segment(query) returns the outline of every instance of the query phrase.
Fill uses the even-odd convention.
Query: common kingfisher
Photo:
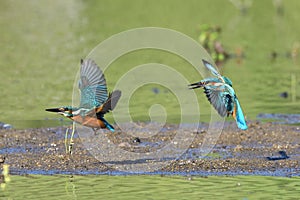
[[[227,116],[232,115],[235,120],[239,129],[245,130],[248,128],[245,119],[243,112],[237,97],[234,90],[232,86],[232,82],[229,78],[220,75],[216,69],[214,68],[212,64],[202,59],[204,66],[216,77],[211,77],[189,85],[190,89],[203,88],[206,95],[209,101],[213,106],[219,114],[219,115],[223,117]]]
[[[103,72],[92,59],[88,59],[84,60],[81,59],[80,77],[78,85],[80,92],[80,103],[79,107],[65,106],[57,108],[52,108],[46,109],[46,111],[55,112],[69,118],[75,122],[80,124],[92,128],[95,133],[98,129],[102,129],[106,128],[113,132],[115,130],[113,126],[107,122],[104,118],[104,114],[105,114],[114,109],[117,103],[121,96],[121,91],[117,90],[112,92],[108,94],[106,82]],[[73,129],[70,141],[69,147],[69,151],[71,154],[71,149],[73,144],[72,141],[73,136],[75,127],[75,123],[73,123]],[[68,128],[65,135],[67,139]]]

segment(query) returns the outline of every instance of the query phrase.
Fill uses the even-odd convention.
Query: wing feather
[[[79,87],[80,89],[85,87],[89,85],[102,85],[106,85],[106,81],[104,75],[102,71],[95,62],[95,61],[91,59],[87,59],[85,60],[81,60],[81,64],[80,77],[81,80],[85,80],[88,82],[79,82]],[[88,85],[86,85],[87,83]]]
[[[220,90],[218,90],[205,86],[204,88],[204,92],[206,95],[209,101],[213,106],[219,114],[220,116],[225,117],[227,115],[226,98],[228,98],[227,96],[223,94]]]
[[[224,79],[223,78],[220,74],[214,66],[213,68],[213,65],[207,61],[203,59],[202,60],[202,61],[205,67],[215,76],[222,82],[225,83]]]
[[[90,109],[94,107],[97,107],[101,105],[107,100],[108,96],[106,81],[103,73],[99,67],[97,65],[92,59],[88,59],[84,60],[81,60],[80,80],[79,81],[78,86],[81,92],[80,107]]]
[[[232,87],[232,83],[231,80],[225,77],[223,78],[212,64],[207,61],[203,59],[202,61],[204,65],[213,75],[217,77],[218,78],[207,78],[201,81],[205,83],[204,90],[206,91],[204,91],[209,101],[221,116],[224,117],[229,114],[232,114],[236,121],[237,125],[240,129],[245,130],[248,128],[245,119],[243,112],[238,100]],[[214,83],[225,83],[222,85],[215,86],[218,84],[211,84]]]
[[[96,111],[97,113],[99,112],[103,114],[104,114],[114,109],[121,96],[121,91],[119,90],[115,90],[117,91],[113,91],[109,96],[106,102],[103,104],[102,108]]]

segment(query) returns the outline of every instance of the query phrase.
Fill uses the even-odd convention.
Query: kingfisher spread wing
[[[46,111],[55,112],[69,118],[74,121],[85,126],[90,127],[95,131],[101,128],[106,128],[113,132],[115,130],[113,126],[107,122],[104,118],[104,114],[114,109],[117,103],[121,96],[121,91],[117,90],[109,94],[107,90],[106,80],[102,71],[92,59],[87,59],[85,60],[81,60],[80,79],[78,85],[80,92],[80,103],[79,107],[63,106],[64,107],[46,109]],[[66,131],[65,138],[65,142],[66,152],[72,153],[73,144],[73,138],[75,131],[75,123],[73,123],[72,131],[70,140],[68,145],[67,137],[68,138],[69,127]]]
[[[80,79],[78,84],[78,88],[80,89],[81,96],[80,94],[80,107],[83,108],[90,109],[92,108],[101,106],[107,100],[108,96],[106,81],[103,73],[94,61],[90,59],[85,59],[87,60],[81,60]]]
[[[212,64],[211,64],[205,60],[202,60],[207,69],[216,77],[211,77],[189,85],[190,89],[203,88],[206,95],[209,101],[213,106],[219,114],[219,115],[223,117],[227,116],[232,115],[236,121],[237,125],[240,129],[245,130],[248,128],[245,119],[243,112],[237,97],[234,90],[232,86],[232,82],[229,78],[220,75],[218,71],[214,68]]]
[[[104,114],[114,109],[118,101],[121,96],[121,91],[117,90],[109,94],[107,88],[105,77],[102,71],[92,59],[87,59],[85,60],[81,60],[80,79],[78,83],[78,87],[80,91],[80,103],[79,107],[72,107],[68,106],[57,108],[46,109],[45,111],[56,112],[65,116],[71,119],[80,124],[93,128],[93,129],[106,128],[113,132],[115,128],[104,119]]]

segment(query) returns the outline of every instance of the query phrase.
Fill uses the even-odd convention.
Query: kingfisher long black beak
[[[203,87],[203,83],[201,82],[196,82],[198,83],[193,83],[188,85],[189,89],[194,89],[198,88]]]
[[[45,111],[52,112],[57,112],[55,113],[67,111],[68,109],[61,107],[59,108],[51,108],[45,109]]]

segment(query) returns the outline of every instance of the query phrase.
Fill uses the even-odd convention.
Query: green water
[[[300,178],[295,178],[269,177],[252,176],[219,177],[215,176],[204,177],[158,176],[109,176],[105,175],[101,176],[75,176],[71,178],[67,176],[45,176],[31,175],[29,176],[12,176],[12,180],[0,194],[1,199],[129,199],[133,200],[138,199],[228,199],[239,199],[243,200],[252,199],[298,199],[300,191]]]
[[[231,78],[247,118],[253,120],[258,113],[297,113],[300,105],[300,77],[299,56],[293,60],[285,56],[300,40],[299,11],[300,1],[296,0],[282,1],[284,15],[277,14],[272,0],[253,1],[246,15],[231,3],[239,0],[228,1],[224,0],[192,0],[188,1],[174,0],[151,1],[145,0],[117,0],[85,1],[61,0],[44,1],[2,0],[0,4],[0,44],[1,48],[0,59],[0,89],[1,93],[0,110],[0,121],[11,123],[17,128],[58,125],[57,120],[48,124],[40,121],[46,118],[58,118],[54,114],[44,112],[45,108],[71,104],[74,78],[79,68],[79,60],[84,57],[98,44],[112,35],[132,28],[153,26],[173,29],[181,32],[196,40],[199,35],[199,25],[204,23],[222,26],[221,40],[228,51],[233,52],[239,47],[244,49],[246,56],[241,66],[231,59],[221,70],[223,74]],[[92,198],[111,199],[235,199],[299,199],[299,178],[264,177],[256,176],[194,178],[190,181],[183,177],[135,176],[75,176],[71,183],[68,177],[58,176],[13,176],[12,180],[0,194],[2,199],[88,199]],[[191,83],[201,79],[192,67],[184,60],[169,53],[153,50],[142,50],[123,56],[114,62],[105,73],[110,90],[123,73],[135,66],[150,62],[156,62],[166,64],[181,72]],[[160,92],[157,96],[151,91],[154,86],[164,91],[164,87],[147,85],[134,94],[130,103],[130,110],[134,120],[148,120],[148,108],[154,103],[159,103],[165,106],[171,122],[178,122],[178,103],[171,93]],[[278,94],[285,91],[291,94],[291,74],[296,75],[296,100],[279,98]],[[209,119],[209,105],[199,90],[201,113]],[[270,52],[276,50],[279,55],[275,63],[270,60]],[[107,120],[113,120],[109,114]]]
[[[134,28],[151,26],[169,28],[179,31],[197,40],[199,33],[199,25],[204,23],[222,26],[221,40],[228,52],[234,52],[236,48],[240,47],[244,50],[246,57],[240,66],[234,60],[229,61],[221,70],[223,74],[231,78],[245,113],[248,119],[254,119],[258,113],[295,113],[300,105],[299,97],[300,77],[299,57],[292,59],[285,56],[300,41],[299,13],[300,2],[296,0],[282,1],[283,15],[277,13],[273,1],[269,0],[252,2],[246,14],[242,14],[240,10],[232,2],[239,2],[238,0],[230,1],[220,0],[212,2],[208,0],[183,2],[179,0],[147,1],[124,1],[120,0],[112,1],[107,0],[97,1],[32,1],[9,0],[0,2],[0,23],[1,27],[0,40],[1,47],[0,62],[0,88],[2,97],[0,103],[0,120],[14,124],[19,128],[32,126],[32,120],[42,120],[46,118],[57,118],[55,114],[44,112],[45,108],[72,104],[72,89],[75,76],[79,68],[79,60],[84,57],[98,44],[114,34]],[[202,78],[196,73],[192,66],[183,59],[169,53],[156,50],[141,50],[123,56],[117,60],[105,71],[109,89],[113,88],[118,79],[131,68],[143,63],[154,62],[168,65],[179,71],[192,83]],[[147,120],[149,107],[155,103],[160,103],[166,108],[170,122],[178,122],[179,118],[180,108],[175,97],[167,93],[162,92],[156,95],[152,91],[150,85],[141,88],[135,93],[130,102],[130,111],[134,120]],[[291,94],[291,74],[296,75],[296,101],[292,101],[291,95],[286,99],[280,98],[278,94],[285,91]],[[209,105],[199,90],[201,114],[208,119],[210,114]],[[279,55],[276,62],[270,61],[270,52],[276,50]],[[26,126],[26,120],[30,120],[30,125]],[[112,117],[108,114],[107,118],[112,121]]]

